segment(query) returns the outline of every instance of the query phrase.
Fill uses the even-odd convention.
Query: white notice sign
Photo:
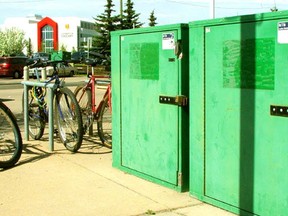
[[[288,21],[286,22],[279,22],[278,25],[278,43],[284,44],[288,44]]]
[[[173,49],[175,48],[174,33],[163,33],[162,36],[162,49],[166,50],[169,49]]]

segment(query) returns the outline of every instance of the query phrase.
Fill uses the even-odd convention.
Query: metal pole
[[[213,19],[215,18],[215,0],[211,0],[210,3],[210,18]]]
[[[89,60],[89,56],[90,46],[90,41],[88,37],[87,39],[87,43],[88,49],[87,57]]]
[[[48,113],[49,112],[48,116],[49,120],[49,148],[50,152],[53,152],[54,150],[54,120],[53,103],[54,93],[52,88],[48,88],[48,97],[49,109]],[[59,132],[60,134],[60,131]]]
[[[28,107],[28,86],[24,84],[24,101],[23,105],[24,105],[23,109],[24,115],[24,127],[25,133],[24,133],[26,142],[27,141],[29,141],[29,124]],[[27,66],[25,66],[23,70],[24,76],[24,81],[28,81],[29,79],[29,71]]]
[[[24,113],[24,130],[25,140],[28,141],[29,141],[29,124],[28,107],[28,86],[24,84],[24,108],[23,106],[24,110],[23,109]]]
[[[120,0],[120,14],[121,20],[123,17],[123,2],[124,1]]]

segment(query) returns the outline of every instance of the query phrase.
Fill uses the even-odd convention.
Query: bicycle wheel
[[[29,127],[29,136],[35,140],[38,140],[43,136],[45,128],[46,122],[46,115],[44,109],[40,104],[32,95],[35,94],[39,96],[42,92],[43,89],[40,87],[34,87],[37,89],[33,89],[33,87],[29,86],[28,89],[28,107]],[[24,96],[23,94],[22,104],[24,105]],[[34,94],[32,91],[34,91],[35,90]]]
[[[101,104],[99,105],[102,106],[98,109],[100,109],[99,114],[97,120],[97,124],[98,134],[103,145],[109,148],[112,148],[112,115],[111,110],[108,103],[108,97],[105,97]]]
[[[2,102],[0,100],[0,168],[8,168],[13,166],[17,163],[20,158],[22,151],[22,139],[20,131],[15,117],[8,107]]]
[[[92,110],[92,96],[91,89],[89,88],[85,88],[84,90],[85,85],[80,85],[82,86],[77,86],[74,92],[76,99],[79,105],[81,110],[83,124],[84,132],[85,134],[87,130],[93,123],[94,117]]]
[[[56,94],[55,109],[55,118],[60,138],[66,149],[72,152],[75,152],[81,147],[83,138],[83,129],[81,111],[74,94],[70,89],[66,88],[62,88],[57,90]]]

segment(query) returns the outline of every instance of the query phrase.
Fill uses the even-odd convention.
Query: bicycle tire
[[[56,91],[55,106],[55,118],[59,136],[66,149],[72,152],[77,152],[82,144],[84,130],[83,129],[81,111],[78,103],[73,93],[70,89],[66,88],[61,88]]]
[[[94,117],[92,110],[92,97],[91,88],[88,88],[90,87],[84,89],[85,85],[81,85],[77,86],[74,92],[76,99],[79,105],[81,110],[83,126],[84,130],[84,135],[86,132],[93,123]]]
[[[106,96],[103,100],[100,105],[98,118],[97,119],[97,123],[98,135],[103,145],[109,148],[112,148],[112,115],[108,102],[108,96]]]
[[[41,139],[44,133],[45,128],[46,124],[46,115],[44,110],[34,98],[33,99],[32,92],[32,86],[29,86],[28,89],[28,107],[29,127],[29,135],[32,139],[37,140]],[[22,97],[22,103],[24,107],[24,93]]]
[[[22,152],[23,145],[20,130],[15,117],[11,111],[4,103],[0,101],[0,168],[9,168],[15,165],[19,160],[21,156]]]

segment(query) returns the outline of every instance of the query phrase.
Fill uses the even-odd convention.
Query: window
[[[93,23],[83,21],[82,20],[80,24],[81,28],[92,30],[96,29],[95,28],[95,24]]]
[[[47,53],[51,53],[54,49],[53,32],[53,28],[49,25],[45,25],[42,29],[42,51]]]

